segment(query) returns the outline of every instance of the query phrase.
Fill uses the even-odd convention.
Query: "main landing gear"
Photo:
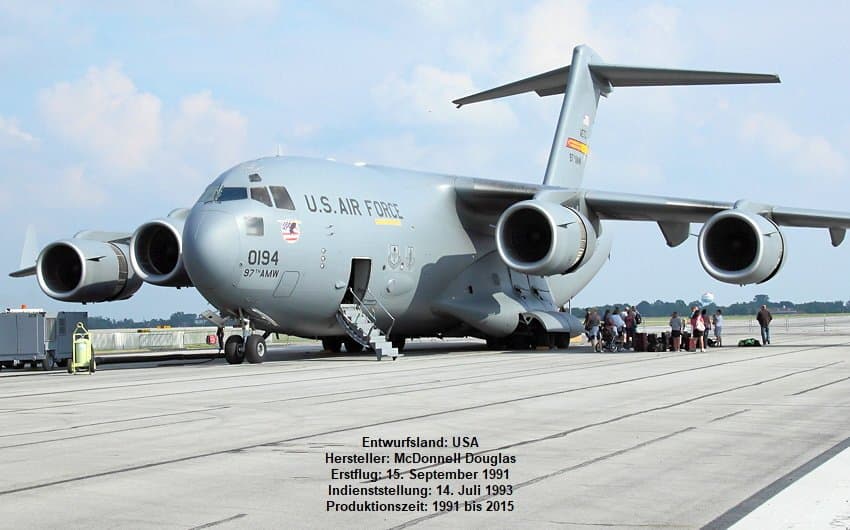
[[[254,364],[263,363],[266,352],[266,346],[265,339],[269,336],[270,332],[266,332],[262,335],[252,334],[245,321],[243,328],[243,336],[233,335],[226,340],[224,348],[224,354],[226,361],[230,364],[240,364],[246,360],[250,363]]]

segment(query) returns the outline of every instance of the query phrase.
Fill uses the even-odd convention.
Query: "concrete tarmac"
[[[812,330],[774,331],[773,344],[762,348],[725,347],[701,353],[593,353],[581,346],[562,351],[489,352],[478,341],[414,342],[399,361],[375,361],[372,355],[324,354],[312,345],[272,350],[265,364],[229,366],[221,358],[104,365],[95,375],[29,371],[0,371],[0,528],[600,528],[724,528],[739,522],[802,478],[811,477],[850,444],[850,333],[824,333]],[[844,499],[823,515],[827,521],[850,521],[850,499]],[[729,325],[726,344],[752,333]],[[364,447],[364,442],[387,445],[443,444],[447,447]],[[793,500],[780,503],[795,512]]]

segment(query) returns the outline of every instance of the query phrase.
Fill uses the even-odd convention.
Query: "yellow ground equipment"
[[[96,372],[96,363],[90,333],[85,327],[82,322],[77,322],[73,335],[73,351],[72,356],[68,363],[68,372],[74,374],[78,370],[86,370],[90,373]]]

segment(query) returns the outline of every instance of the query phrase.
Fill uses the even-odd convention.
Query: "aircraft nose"
[[[225,212],[210,210],[196,210],[189,215],[184,230],[184,260],[185,266],[193,283],[197,288],[209,290],[232,285],[235,279],[234,268],[237,261],[240,241],[237,223],[233,215]]]

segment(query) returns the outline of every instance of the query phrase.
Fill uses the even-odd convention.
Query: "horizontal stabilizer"
[[[661,86],[694,85],[745,84],[770,83],[780,83],[778,75],[768,74],[723,72],[708,71],[652,68],[612,65],[590,65],[590,70],[596,75],[610,82],[611,86]]]
[[[724,72],[654,68],[601,64],[590,64],[588,67],[594,76],[614,87],[696,85],[739,84],[768,83],[780,83],[778,75],[768,74]],[[565,93],[570,66],[565,66],[551,71],[458,99],[452,102],[458,106],[534,91],[541,97]]]

